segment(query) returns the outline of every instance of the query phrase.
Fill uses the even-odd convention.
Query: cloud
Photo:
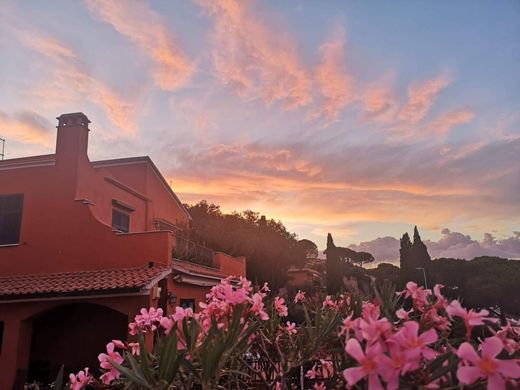
[[[462,124],[470,123],[474,118],[475,114],[472,110],[465,108],[459,108],[461,109],[456,109],[440,116],[427,125],[427,129],[437,134],[446,134],[452,128]]]
[[[457,232],[453,232],[446,228],[441,231],[442,236],[437,242],[426,240],[425,243],[433,258],[448,257],[470,259],[479,256],[494,256],[510,258],[520,258],[520,234],[514,231],[514,235],[502,240],[498,240],[490,233],[485,233],[481,241],[474,240],[468,235]]]
[[[368,87],[362,97],[362,108],[364,112],[362,117],[363,121],[389,122],[394,120],[398,109],[398,102],[393,92],[389,88],[378,86]]]
[[[42,145],[47,147],[52,145],[54,141],[54,134],[52,125],[47,119],[32,111],[21,111],[11,116],[10,116],[0,111],[0,137],[6,139],[7,141],[12,140],[25,143]]]
[[[442,236],[438,241],[424,240],[432,259],[441,258],[458,258],[470,260],[479,256],[495,256],[514,259],[520,259],[520,232],[513,232],[513,235],[504,239],[498,240],[490,233],[485,233],[481,241],[474,240],[468,235],[458,232],[453,232],[446,228],[441,231]],[[349,245],[349,248],[358,251],[365,251],[373,254],[377,263],[382,262],[390,262],[395,264],[399,264],[399,256],[400,240],[393,237],[381,237],[373,240],[362,242],[358,244]]]
[[[161,89],[173,91],[187,84],[190,80],[195,68],[193,62],[184,52],[173,35],[167,28],[160,16],[149,7],[145,1],[117,0],[112,1],[86,0],[86,4],[91,13],[99,20],[111,24],[114,29],[131,40],[152,62],[154,66],[152,72],[154,81]]]
[[[58,105],[62,104],[69,105],[71,101],[78,101],[87,100],[101,107],[111,121],[118,127],[123,130],[129,135],[134,135],[137,130],[134,120],[134,104],[124,100],[110,87],[89,73],[79,59],[77,54],[65,44],[52,37],[33,31],[16,28],[14,31],[17,38],[27,47],[37,52],[54,64],[50,69],[50,76],[45,78],[31,91],[31,95],[35,96],[46,105],[53,103]]]
[[[252,6],[250,2],[230,0],[198,0],[197,2],[213,20],[214,28],[214,37],[213,62],[217,77],[237,95],[250,99],[262,99],[266,105],[279,102],[284,109],[294,109],[308,104],[311,100],[311,81],[308,73],[301,64],[296,46],[282,31],[264,22],[261,16]]]
[[[340,31],[337,37],[330,41],[323,44],[320,48],[321,60],[315,69],[314,76],[318,91],[323,98],[320,106],[311,116],[315,118],[324,118],[330,121],[335,121],[343,109],[354,100],[355,96],[354,91],[354,81],[352,76],[346,71],[345,56],[345,35],[344,31]]]
[[[400,110],[398,114],[398,118],[405,123],[413,125],[417,123],[423,119],[435,101],[441,91],[450,84],[451,80],[447,75],[442,74],[435,78],[413,83],[408,90],[408,100],[404,106]]]

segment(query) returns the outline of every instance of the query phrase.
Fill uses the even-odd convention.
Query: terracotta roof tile
[[[148,267],[128,268],[59,273],[4,276],[0,276],[0,300],[20,299],[38,297],[66,296],[98,294],[105,294],[138,291],[148,286],[154,279],[163,277],[171,272],[171,268],[166,266],[154,266]]]

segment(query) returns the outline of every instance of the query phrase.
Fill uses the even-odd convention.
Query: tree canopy
[[[190,239],[211,249],[224,252],[234,256],[245,256],[247,260],[247,278],[259,284],[267,281],[272,286],[276,288],[284,285],[287,276],[286,270],[292,265],[304,265],[306,257],[318,250],[316,244],[309,240],[303,240],[299,241],[297,235],[288,231],[281,221],[267,218],[254,211],[249,210],[227,213],[223,212],[219,206],[203,200],[195,205],[185,205],[193,219],[190,228]]]

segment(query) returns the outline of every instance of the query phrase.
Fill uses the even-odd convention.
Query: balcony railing
[[[174,235],[175,243],[172,256],[173,258],[190,262],[205,266],[207,267],[218,268],[218,266],[214,264],[214,251],[201,245],[200,245],[188,240],[185,238]]]

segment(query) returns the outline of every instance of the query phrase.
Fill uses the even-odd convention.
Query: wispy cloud
[[[160,16],[147,5],[144,1],[124,0],[105,1],[99,0],[85,0],[85,3],[93,15],[100,20],[112,25],[114,29],[131,40],[153,63],[152,75],[155,82],[161,89],[173,91],[187,84],[195,69],[194,63],[181,48],[178,41],[168,29]]]
[[[354,78],[347,72],[345,60],[345,32],[342,30],[336,33],[336,37],[330,41],[323,44],[320,48],[321,59],[314,73],[315,80],[319,93],[322,97],[322,101],[320,105],[311,115],[312,117],[323,118],[329,121],[337,120],[339,115],[344,108],[354,100]]]
[[[51,146],[54,140],[54,134],[52,125],[47,119],[32,111],[21,111],[11,116],[0,111],[0,136],[8,139],[31,144],[37,144],[47,147]]]
[[[433,79],[413,83],[408,90],[408,101],[400,110],[398,117],[400,120],[408,124],[416,124],[424,118],[442,90],[450,84],[451,80],[446,74],[441,74],[441,75]]]
[[[135,123],[134,107],[133,103],[126,101],[121,97],[109,86],[89,73],[75,52],[65,44],[52,37],[40,32],[15,28],[14,32],[16,37],[27,47],[37,52],[53,64],[50,78],[45,78],[30,92],[47,104],[50,102],[70,104],[71,101],[85,99],[101,107],[112,122],[129,135],[134,135],[137,130]]]
[[[462,108],[453,110],[440,116],[427,125],[427,130],[439,134],[446,134],[452,128],[462,124],[466,124],[471,122],[475,118],[475,113],[471,110],[467,108]]]
[[[280,102],[285,109],[293,109],[308,104],[311,100],[311,82],[307,71],[301,63],[296,46],[283,32],[268,25],[256,11],[250,2],[231,0],[198,0],[197,2],[213,20],[214,26],[214,38],[213,61],[217,77],[235,93],[249,99],[262,99],[265,104]]]

